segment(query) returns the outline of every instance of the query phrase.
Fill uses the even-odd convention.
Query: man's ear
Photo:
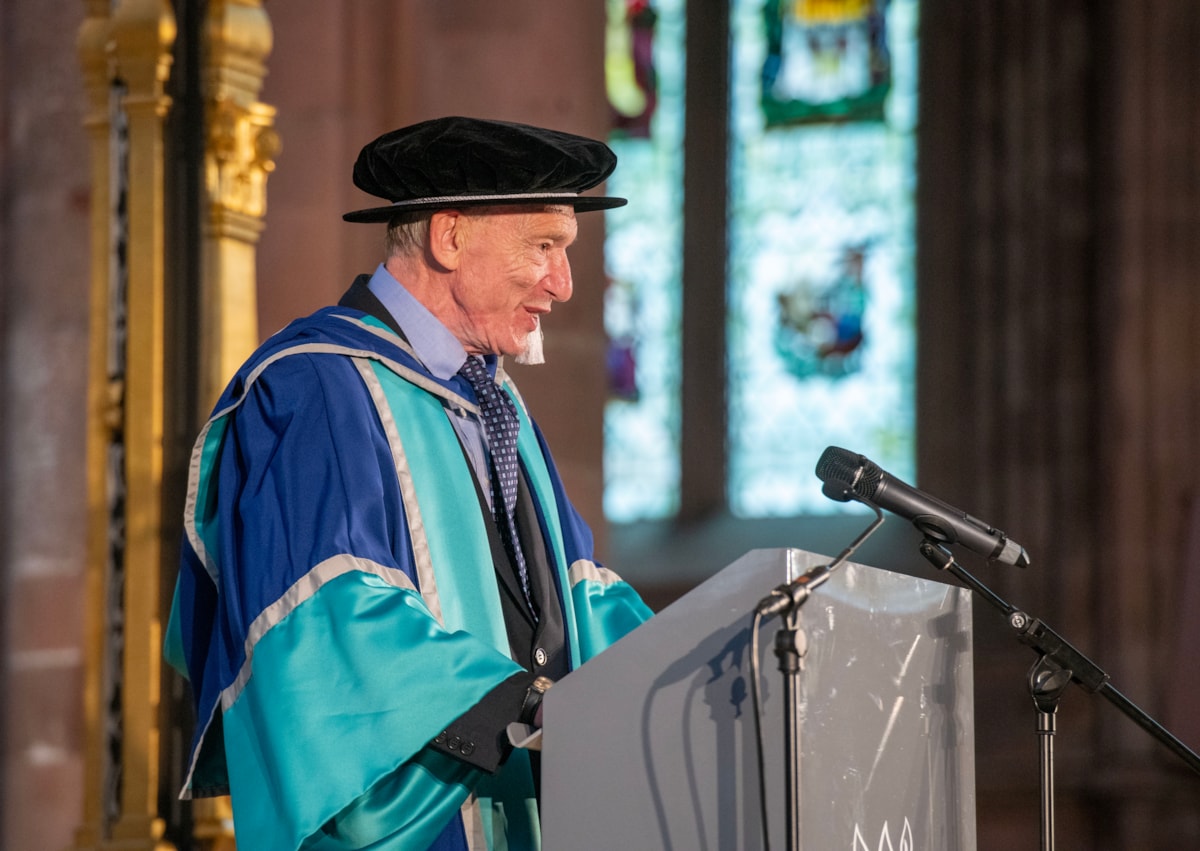
[[[436,211],[430,221],[428,247],[432,260],[436,266],[446,270],[455,270],[459,267],[465,245],[466,229],[466,218],[460,211],[451,209]]]

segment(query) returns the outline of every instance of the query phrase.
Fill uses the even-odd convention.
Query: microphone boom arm
[[[1020,642],[1033,648],[1061,670],[1070,673],[1072,680],[1091,693],[1098,693],[1107,699],[1132,721],[1149,733],[1186,763],[1194,771],[1200,774],[1200,757],[1176,737],[1112,686],[1106,673],[1089,658],[1038,618],[1032,617],[1003,600],[959,565],[947,549],[936,541],[924,540],[920,547],[921,553],[936,567],[953,575],[1001,611]]]

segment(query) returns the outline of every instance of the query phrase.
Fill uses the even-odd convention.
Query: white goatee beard
[[[519,364],[535,365],[544,363],[543,336],[539,321],[538,327],[527,336],[525,349],[513,359]]]

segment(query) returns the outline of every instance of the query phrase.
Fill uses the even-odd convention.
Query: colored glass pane
[[[764,16],[775,4],[769,0],[736,0],[733,4],[732,121],[728,372],[729,424],[729,501],[732,512],[745,518],[834,512],[839,506],[824,497],[812,469],[826,445],[838,445],[860,452],[898,476],[910,479],[915,465],[914,418],[915,346],[914,299],[916,58],[917,0],[891,0],[886,9],[886,36],[891,65],[890,89],[879,120],[810,120],[791,125],[767,124],[761,102],[763,71],[770,50]]]
[[[606,329],[609,340],[610,397],[605,415],[605,513],[614,522],[670,517],[677,509],[679,488],[681,253],[682,231],[682,164],[684,53],[684,0],[660,0],[652,4],[610,0],[607,72],[616,125],[610,141],[620,164],[606,184],[608,193],[630,198],[630,205],[606,212]]]
[[[840,508],[822,495],[812,467],[826,445],[840,445],[861,452],[902,478],[912,478],[915,461],[914,195],[918,0],[807,5],[808,21],[828,27],[834,12],[866,15],[885,10],[874,58],[886,55],[887,71],[881,110],[867,103],[880,92],[876,79],[866,100],[842,92],[841,100],[859,111],[834,117],[809,109],[799,118],[768,114],[763,85],[769,63],[784,61],[785,44],[770,37],[777,0],[732,0],[728,336],[728,502],[734,514],[749,517],[829,513]],[[611,396],[605,422],[605,511],[614,522],[672,517],[679,503],[680,359],[684,41],[684,0],[656,1],[638,33],[630,14],[634,0],[610,0],[610,21],[619,21],[608,42],[619,68],[609,67],[610,82],[625,85],[612,95],[617,128],[611,141],[621,161],[607,188],[632,200],[630,206],[607,213],[606,260],[609,278],[605,319],[610,341]]]

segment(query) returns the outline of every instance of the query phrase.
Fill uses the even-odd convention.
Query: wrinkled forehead
[[[475,224],[494,231],[498,230],[529,238],[547,238],[557,241],[569,243],[575,239],[578,229],[575,210],[569,205],[515,204],[480,207],[462,211]]]

